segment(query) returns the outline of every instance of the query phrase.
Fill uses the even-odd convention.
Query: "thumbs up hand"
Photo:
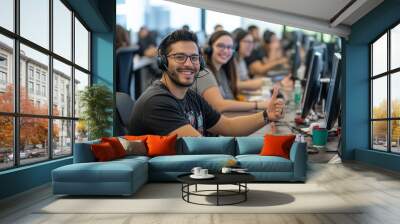
[[[273,93],[271,98],[267,106],[267,110],[268,118],[270,121],[275,121],[280,119],[284,117],[284,110],[285,104],[283,100],[277,98],[279,91],[279,86],[275,86],[273,90]]]

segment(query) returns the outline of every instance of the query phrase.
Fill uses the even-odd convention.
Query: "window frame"
[[[71,107],[71,115],[61,116],[53,115],[53,58],[71,67],[71,92],[72,94],[71,105],[74,105],[76,96],[74,85],[75,79],[75,69],[76,69],[88,75],[89,81],[88,86],[92,85],[92,66],[91,56],[92,42],[91,44],[92,31],[84,21],[72,8],[65,0],[59,0],[71,13],[70,24],[71,22],[71,59],[67,59],[53,51],[53,31],[54,33],[53,24],[54,19],[53,16],[53,0],[47,0],[49,4],[49,45],[48,49],[39,45],[20,35],[20,0],[14,0],[13,3],[14,16],[13,20],[14,30],[12,31],[0,26],[0,34],[13,40],[12,69],[14,81],[14,108],[13,112],[4,112],[0,111],[0,116],[5,117],[11,117],[13,120],[13,158],[14,156],[13,166],[0,168],[0,172],[21,167],[45,162],[56,159],[60,159],[73,156],[75,139],[75,130],[76,122],[80,118],[75,116],[75,108]],[[46,115],[21,113],[20,110],[20,68],[21,63],[20,50],[21,44],[48,56],[48,74],[45,90],[45,94],[48,98],[48,111]],[[37,162],[33,162],[21,164],[20,151],[20,118],[43,118],[47,119],[48,126],[47,145],[48,156]],[[71,153],[67,155],[57,156],[53,155],[54,150],[53,143],[53,124],[58,120],[71,121]],[[79,21],[88,32],[88,70],[75,63],[75,18]],[[42,88],[42,82],[41,75],[43,71],[39,72],[39,80],[36,81],[36,76],[37,68],[33,68],[33,79],[30,78],[30,65],[27,63],[26,81],[32,81],[34,86],[34,92],[36,92],[35,85],[40,82]],[[37,96],[43,97],[41,93]]]
[[[392,121],[400,121],[400,117],[392,117],[391,104],[391,83],[392,75],[394,75],[400,71],[400,67],[395,68],[391,70],[391,32],[393,28],[400,25],[400,19],[386,29],[368,44],[369,48],[369,104],[369,149],[374,151],[378,151],[395,154],[400,154],[400,152],[392,152],[392,137],[391,135],[392,129],[391,125]],[[386,118],[373,118],[373,81],[382,77],[386,77],[387,93],[387,114]],[[383,36],[383,35],[387,34],[387,64],[386,71],[382,73],[374,75],[373,72],[373,44]],[[373,122],[376,121],[386,121],[387,128],[386,151],[374,149]]]

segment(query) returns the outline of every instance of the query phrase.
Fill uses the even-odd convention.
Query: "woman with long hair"
[[[248,111],[260,109],[265,109],[267,105],[268,101],[252,102],[242,102],[236,100],[237,88],[237,73],[235,61],[233,55],[235,47],[234,46],[234,41],[232,35],[226,31],[217,31],[211,35],[208,43],[208,47],[204,50],[204,57],[207,69],[200,74],[192,88],[200,95],[215,109],[220,112],[231,111]]]
[[[237,69],[237,87],[239,91],[244,90],[258,90],[263,86],[264,82],[262,78],[257,78],[251,79],[249,75],[249,71],[244,58],[249,57],[254,47],[254,41],[253,36],[248,32],[243,29],[239,28],[233,32],[236,48],[235,57]]]

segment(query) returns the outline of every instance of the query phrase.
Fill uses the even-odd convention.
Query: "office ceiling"
[[[382,0],[253,0],[249,1],[241,0],[167,0],[174,2],[190,6],[198,7],[216,11],[264,21],[269,22],[297,27],[310,30],[333,34],[347,38],[351,31],[351,25],[357,21],[363,16],[384,1]]]

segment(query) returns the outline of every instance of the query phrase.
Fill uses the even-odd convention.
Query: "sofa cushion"
[[[177,148],[177,154],[193,155],[210,154],[216,154],[235,155],[235,143],[233,137],[183,137],[178,141]]]
[[[226,164],[229,159],[236,159],[230,155],[219,155],[213,154],[211,155],[183,155],[167,156],[163,156],[155,157],[149,160],[149,169],[151,172],[158,171],[168,172],[172,171],[177,172],[191,172],[192,167],[202,167],[208,169],[212,172],[218,171]]]
[[[236,155],[255,154],[259,154],[263,146],[264,142],[264,138],[262,137],[237,137],[236,140],[237,144],[236,151]]]
[[[249,172],[292,172],[293,170],[293,165],[292,161],[289,160],[282,157],[272,156],[249,155],[239,155],[235,157],[238,161],[241,168],[247,168]]]

